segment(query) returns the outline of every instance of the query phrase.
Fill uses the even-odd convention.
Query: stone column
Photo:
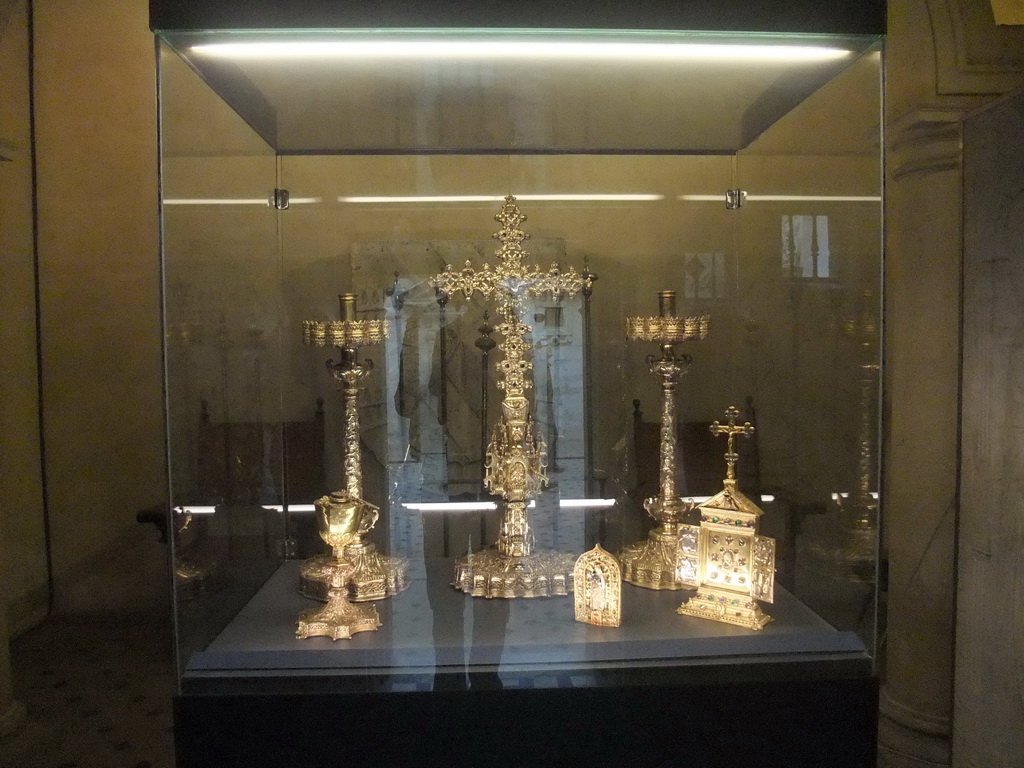
[[[1024,29],[995,25],[989,0],[889,0],[886,60],[886,139],[887,161],[886,308],[884,406],[887,415],[884,460],[885,544],[890,568],[884,682],[880,705],[879,762],[882,768],[990,765],[950,749],[955,707],[956,723],[974,722],[961,691],[962,674],[955,685],[954,643],[958,606],[980,597],[957,583],[957,548],[966,546],[961,515],[961,403],[961,392],[963,236],[962,214],[965,191],[962,167],[963,121],[985,103],[1020,86],[1024,52]]]
[[[955,615],[955,544],[959,453],[958,426],[961,229],[960,114],[954,110],[915,110],[890,126],[887,193],[885,407],[888,421],[884,471],[885,534],[889,574],[885,681],[880,702],[880,766],[894,768],[949,765],[953,687],[953,638]]]
[[[1024,611],[1019,597],[1024,591],[1024,410],[1024,304],[1020,301],[1024,280],[1024,161],[1020,149],[1024,136],[1024,90],[969,118],[964,125],[964,275],[961,499],[959,521],[958,584],[953,765],[1010,768],[1024,763]]]

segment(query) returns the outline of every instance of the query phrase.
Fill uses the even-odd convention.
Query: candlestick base
[[[408,560],[403,557],[383,555],[377,552],[374,544],[359,540],[345,547],[345,557],[357,565],[346,585],[348,599],[354,602],[374,601],[398,594],[410,586],[407,576]],[[298,592],[305,597],[323,602],[328,601],[332,571],[337,562],[332,555],[318,555],[307,560],[301,565]]]
[[[674,526],[659,525],[650,532],[647,540],[627,546],[621,552],[619,558],[622,563],[624,572],[623,579],[634,585],[650,589],[667,590],[675,590],[687,588],[678,579],[677,573],[678,561],[678,534]]]
[[[371,605],[354,605],[347,600],[345,588],[341,587],[333,591],[327,604],[319,608],[305,611],[300,614],[296,635],[298,639],[320,636],[325,636],[336,640],[350,638],[353,634],[364,631],[373,631],[382,626],[376,608]]]
[[[567,595],[573,591],[573,571],[576,558],[568,553],[553,551],[539,551],[525,556],[513,556],[502,554],[494,546],[478,552],[469,554],[457,561],[452,586],[475,597],[502,598],[542,597]]]

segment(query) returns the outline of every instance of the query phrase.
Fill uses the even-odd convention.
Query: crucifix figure
[[[736,435],[742,435],[749,438],[754,432],[754,427],[748,422],[741,425],[736,425],[736,420],[741,414],[735,406],[729,406],[725,413],[728,420],[726,425],[722,425],[717,419],[710,427],[710,432],[715,436],[723,434],[727,435],[727,451],[725,455],[727,467],[726,485],[731,481],[735,486],[735,466],[740,456],[735,452],[734,439]]]
[[[501,243],[496,253],[497,263],[474,269],[469,260],[460,271],[449,265],[430,281],[441,296],[448,297],[461,293],[467,299],[477,292],[496,301],[496,310],[501,320],[495,329],[500,337],[499,389],[503,392],[500,417],[494,427],[486,450],[484,483],[488,491],[504,499],[503,519],[496,546],[465,557],[456,564],[454,586],[475,596],[496,597],[523,597],[565,594],[572,589],[573,558],[568,554],[534,551],[534,542],[527,516],[527,503],[547,485],[546,464],[547,453],[544,441],[536,436],[527,392],[532,386],[532,364],[528,358],[530,326],[522,321],[526,300],[544,295],[557,299],[574,294],[591,285],[591,279],[572,268],[562,271],[555,263],[547,270],[524,262],[528,254],[521,244],[530,237],[519,227],[527,219],[520,211],[513,196],[509,195],[496,219],[502,227],[493,237]]]

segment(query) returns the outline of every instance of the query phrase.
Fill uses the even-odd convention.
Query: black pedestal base
[[[869,768],[875,765],[878,687],[872,678],[747,683],[502,690],[440,690],[402,693],[190,696],[177,699],[175,719],[179,768],[291,768],[297,765],[408,768],[425,766],[511,768],[643,765],[647,768]]]

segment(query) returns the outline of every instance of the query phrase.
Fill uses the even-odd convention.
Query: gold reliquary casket
[[[682,525],[679,542],[679,580],[686,585],[697,588],[697,593],[678,609],[678,613],[712,619],[759,630],[772,619],[761,610],[756,601],[773,602],[775,559],[775,539],[756,534],[757,519],[763,512],[734,486],[725,489],[699,508],[702,522],[698,525]]]
[[[736,425],[737,409],[728,408],[729,425],[713,424],[710,430],[715,434],[726,434],[728,438],[727,462],[728,471],[723,490],[699,506],[700,525],[684,524],[679,526],[678,578],[685,586],[697,588],[697,593],[678,608],[678,613],[721,621],[757,630],[763,628],[772,618],[760,609],[757,601],[774,602],[775,540],[757,534],[758,520],[764,512],[737,488],[735,476],[735,463],[738,458],[733,445],[734,435],[751,435],[754,429],[750,424]]]

